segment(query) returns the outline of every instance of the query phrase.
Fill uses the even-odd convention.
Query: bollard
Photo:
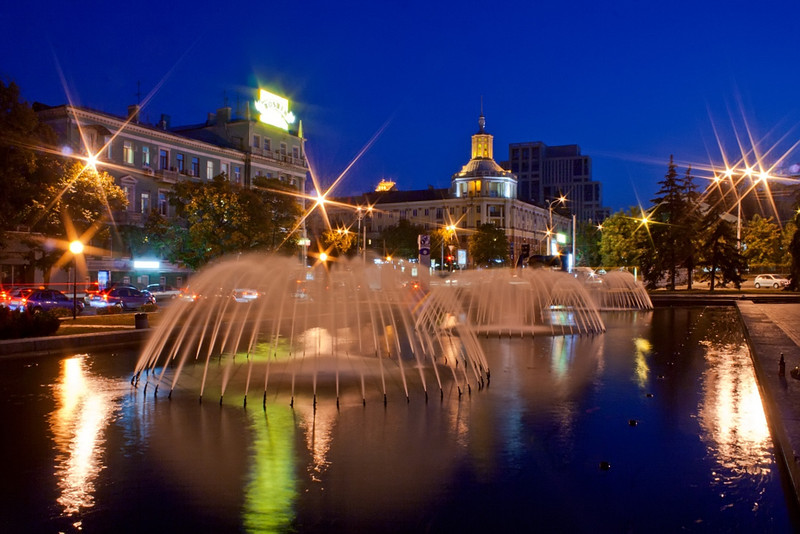
[[[779,376],[782,376],[781,377],[785,376],[785,361],[783,353],[782,352],[780,356],[779,367]]]
[[[135,313],[135,329],[149,329],[148,317],[147,313]]]

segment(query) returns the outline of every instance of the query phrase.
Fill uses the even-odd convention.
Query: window
[[[253,136],[252,146],[255,148],[260,148],[260,136],[256,135]]]
[[[206,179],[212,179],[214,175],[213,172],[213,162],[211,161],[207,161]]]
[[[125,197],[127,201],[126,211],[135,211],[134,189],[134,185],[123,185],[122,188],[124,192]]]
[[[412,215],[413,217],[417,217],[418,213],[418,210],[417,209],[413,209],[412,211]]]
[[[184,159],[184,155],[179,153],[176,156],[176,160],[177,168],[178,172],[183,172],[185,168]]]
[[[199,158],[197,157],[192,157],[191,164],[191,175],[197,177],[201,176],[199,171],[200,167]]]
[[[168,204],[166,191],[162,190],[159,190],[158,195],[158,210],[161,215],[167,216],[168,212]]]
[[[292,157],[296,160],[300,158],[299,149],[299,147],[295,146],[293,146],[292,149]]]
[[[234,169],[234,182],[238,184],[241,182],[241,167],[239,166],[235,166]]]
[[[429,216],[429,212],[430,210],[426,208],[424,211],[424,215],[427,216]]]
[[[280,146],[280,153],[282,156],[286,156],[287,152],[287,144],[285,143],[281,143]]]
[[[221,174],[224,174],[229,180],[229,176],[228,174],[229,170],[229,166],[228,163],[221,163]]]
[[[146,214],[150,213],[150,197],[149,193],[146,192],[141,194],[141,213]]]
[[[169,168],[169,154],[167,150],[161,149],[159,152],[159,169],[165,170]]]
[[[150,154],[149,147],[143,145],[142,150],[142,165],[148,167],[150,166]]]
[[[126,164],[133,165],[134,161],[134,147],[132,141],[123,141],[123,162]]]
[[[271,151],[271,141],[270,139],[265,137],[263,140],[263,147],[265,151]]]

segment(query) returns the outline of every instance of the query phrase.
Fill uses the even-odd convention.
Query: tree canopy
[[[492,224],[483,224],[478,227],[477,231],[469,236],[468,241],[468,247],[469,255],[476,265],[481,266],[490,266],[507,265],[509,261],[509,243],[507,238],[503,229],[499,228]]]

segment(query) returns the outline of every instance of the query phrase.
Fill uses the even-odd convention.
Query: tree
[[[43,150],[55,146],[55,136],[50,128],[40,123],[36,114],[30,106],[20,99],[19,88],[12,82],[7,85],[0,80],[0,182],[3,193],[0,197],[0,246],[4,245],[7,231],[16,230],[19,225],[30,225],[30,211],[23,208],[38,200],[40,206],[45,200],[46,189],[58,179],[59,168],[56,158],[43,155]]]
[[[47,238],[54,238],[65,243],[74,239],[89,236],[102,241],[109,228],[104,224],[110,219],[110,213],[124,209],[127,204],[125,193],[119,186],[115,185],[113,177],[107,173],[74,161],[53,163],[58,170],[56,181],[44,187],[41,194],[34,198],[23,212],[24,219],[28,221],[32,230],[43,233]],[[31,264],[44,271],[46,276],[49,271],[63,255],[66,246],[53,248],[49,241],[28,240],[31,251],[29,259]]]
[[[600,265],[601,261],[600,245],[601,241],[602,233],[598,226],[589,221],[585,222],[579,222],[576,231],[576,251],[575,266],[595,266]]]
[[[183,181],[176,184],[170,195],[170,203],[176,207],[176,212],[185,231],[176,231],[174,235],[180,240],[176,252],[170,255],[171,260],[196,269],[216,258],[232,253],[257,250],[268,251],[295,251],[297,243],[290,233],[295,230],[301,209],[291,192],[277,180],[255,180],[253,189],[245,189],[228,181],[224,175],[218,175],[208,182]]]
[[[795,224],[795,230],[792,236],[789,246],[789,250],[792,259],[791,263],[790,282],[790,288],[794,291],[800,290],[800,212],[795,217],[794,226]]]
[[[642,213],[640,209],[631,207],[627,212],[621,211],[614,214],[604,221],[599,246],[600,264],[607,267],[633,267],[639,265],[640,256],[641,234],[645,233],[641,226]]]
[[[745,267],[746,263],[739,250],[735,229],[731,223],[723,217],[722,204],[719,197],[720,193],[712,190],[708,196],[709,208],[703,219],[700,239],[701,251],[699,266],[705,267],[704,279],[710,280],[710,292],[715,289],[716,280],[719,278],[722,286],[731,281],[737,289],[741,287],[742,279],[741,273]]]
[[[468,241],[468,251],[470,256],[477,266],[497,266],[501,264],[507,264],[509,261],[509,245],[508,240],[503,229],[499,228],[492,224],[483,224],[478,227],[477,231],[469,236]]]
[[[790,266],[792,263],[791,244],[798,227],[795,221],[789,221],[784,226],[781,233],[781,253],[779,263],[782,267]]]
[[[384,246],[384,255],[405,259],[414,259],[418,257],[418,235],[426,233],[424,227],[412,224],[408,219],[401,219],[397,225],[387,227],[381,232],[380,237]]]
[[[765,218],[757,214],[745,225],[743,236],[743,255],[751,268],[772,266],[781,262],[781,230],[771,217]]]
[[[342,255],[347,253],[354,248],[357,237],[355,233],[345,228],[327,229],[323,234],[323,241],[325,245],[334,249],[337,253],[337,255]]]
[[[677,246],[683,259],[683,264],[687,271],[687,291],[692,289],[695,268],[698,260],[697,255],[697,237],[702,221],[699,198],[691,171],[690,165],[685,174],[681,185],[684,198],[684,209],[679,220],[676,222],[682,230],[678,235]]]
[[[643,269],[645,278],[652,284],[657,283],[665,271],[668,275],[668,288],[675,290],[677,271],[679,266],[685,262],[685,246],[688,234],[687,229],[683,227],[686,209],[685,180],[682,182],[678,177],[677,167],[674,162],[671,154],[665,178],[660,181],[661,187],[652,201],[654,208],[651,219],[654,224],[651,228],[653,247],[644,251],[649,256],[646,263],[651,268]],[[691,173],[687,182],[691,185]]]

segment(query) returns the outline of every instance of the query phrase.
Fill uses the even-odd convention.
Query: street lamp
[[[552,245],[553,223],[553,205],[557,203],[565,204],[567,199],[563,194],[557,198],[549,202],[548,201],[549,222],[549,226],[547,234],[547,255],[552,255]]]
[[[455,232],[456,228],[455,225],[452,224],[445,227],[447,233],[442,236],[441,245],[441,266],[442,272],[444,265],[444,247],[445,239],[449,240],[450,235]]]
[[[74,240],[69,244],[69,249],[73,256],[74,279],[73,280],[73,320],[75,320],[77,315],[77,278],[78,274],[77,267],[77,256],[83,252],[84,246],[82,242],[78,240]]]

